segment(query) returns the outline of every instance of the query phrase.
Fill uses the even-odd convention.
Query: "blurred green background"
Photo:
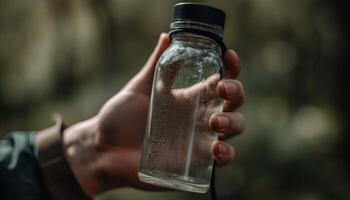
[[[245,86],[247,98],[244,106],[240,110],[246,116],[247,126],[244,134],[228,141],[236,147],[237,157],[233,163],[217,170],[217,187],[219,198],[223,200],[240,199],[285,199],[289,200],[350,199],[350,186],[348,146],[349,136],[349,120],[347,64],[347,26],[344,16],[346,9],[340,1],[322,0],[220,0],[216,1],[194,1],[210,4],[223,9],[227,14],[225,36],[227,46],[236,50],[241,58],[242,70],[239,78]],[[50,0],[0,0],[0,137],[13,130],[39,130],[50,126],[50,115],[55,112],[62,114],[69,125],[94,116],[103,103],[120,89],[142,66],[155,45],[160,33],[168,31],[172,7],[179,1],[151,0],[74,0],[70,1]],[[209,199],[208,195],[201,195],[182,192],[170,192],[154,193],[125,188],[112,191],[100,196],[98,200],[122,199]]]

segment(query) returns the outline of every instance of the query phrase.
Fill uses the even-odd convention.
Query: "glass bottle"
[[[191,3],[182,3],[175,5],[169,34],[172,40],[171,44],[158,61],[155,73],[146,132],[139,172],[139,179],[145,182],[164,187],[200,193],[205,193],[209,188],[214,158],[211,152],[211,146],[218,136],[209,126],[209,119],[212,113],[222,111],[222,102],[216,93],[216,87],[223,75],[223,67],[222,54],[224,47],[222,40],[225,14],[220,10],[207,5]]]

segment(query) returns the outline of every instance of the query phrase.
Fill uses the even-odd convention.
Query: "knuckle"
[[[239,105],[243,104],[243,103],[245,100],[245,96],[244,87],[242,83],[240,81],[236,80],[235,79],[235,83],[238,89],[237,90],[236,95],[237,103],[241,104]]]
[[[237,69],[237,73],[239,73],[241,69],[241,60],[237,53],[235,53],[237,52],[233,50],[233,52],[235,56],[234,55],[235,59],[235,64]]]
[[[236,112],[238,113],[232,113],[231,120],[231,128],[233,133],[237,134],[241,133],[244,129],[245,127],[244,118],[243,114]]]
[[[223,114],[222,112],[214,112],[211,117],[214,118],[216,118]]]

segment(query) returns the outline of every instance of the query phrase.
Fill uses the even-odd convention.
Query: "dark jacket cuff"
[[[36,144],[38,155],[38,159],[47,183],[47,186],[54,200],[90,200],[91,198],[86,195],[81,188],[74,175],[66,159],[62,141],[63,141],[63,134],[65,126],[60,116],[55,116],[54,121],[55,121],[55,125],[38,133],[36,139]]]

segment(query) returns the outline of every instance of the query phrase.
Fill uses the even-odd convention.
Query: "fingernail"
[[[217,119],[218,119],[219,127],[224,128],[228,126],[229,124],[229,119],[223,116],[218,116]]]
[[[162,38],[166,36],[167,34],[163,32],[161,33],[159,38]]]
[[[236,93],[236,85],[228,83],[227,83],[225,84],[224,85],[224,86],[226,93],[227,96],[231,96],[234,95],[235,91]]]
[[[229,152],[229,147],[223,143],[220,143],[219,146],[219,153],[222,154],[228,154]]]
[[[158,47],[160,45],[163,37],[165,37],[166,33],[161,33],[159,36],[157,44]]]

